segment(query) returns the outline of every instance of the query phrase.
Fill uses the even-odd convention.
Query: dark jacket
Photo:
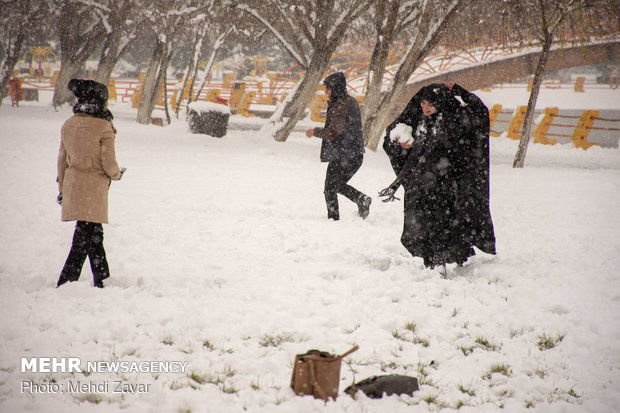
[[[489,125],[488,110],[479,98],[457,85],[450,92],[446,86],[435,84],[423,88],[412,98],[404,112],[388,127],[383,146],[398,177],[397,181],[405,187],[405,222],[402,240],[404,246],[415,256],[423,257],[427,266],[453,262],[463,262],[474,253],[471,247],[476,246],[487,253],[495,253],[495,240],[489,205]],[[388,134],[399,122],[412,126],[414,142],[409,150],[402,149],[398,143],[391,140]],[[436,113],[428,117],[423,115],[420,106],[421,100],[428,100],[436,109]],[[466,105],[462,105],[453,96],[460,96]]]
[[[328,76],[324,83],[333,91],[328,104],[325,128],[314,128],[314,135],[324,140],[321,146],[321,162],[327,162],[350,159],[364,154],[364,146],[362,128],[361,115],[358,102],[352,97],[346,93],[346,81],[344,75],[340,72]]]

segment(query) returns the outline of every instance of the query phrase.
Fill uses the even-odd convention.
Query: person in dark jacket
[[[341,194],[358,205],[358,213],[364,220],[368,216],[372,199],[347,183],[360,168],[363,162],[364,146],[362,131],[361,113],[357,101],[351,96],[347,94],[346,79],[342,72],[337,72],[327,77],[324,82],[326,93],[329,97],[325,127],[309,129],[305,132],[308,138],[315,136],[322,139],[320,158],[322,162],[328,162],[324,190],[328,219],[339,220],[339,207],[337,194]]]
[[[462,264],[474,254],[473,245],[490,254],[495,254],[495,235],[489,207],[489,120],[488,109],[478,97],[452,82],[425,86],[412,98],[403,112],[386,130],[383,147],[398,178],[379,194],[390,200],[395,199],[394,194],[401,184],[405,189],[404,226],[401,242],[413,256],[421,257],[428,268],[440,266],[444,276],[446,263]],[[454,96],[459,96],[465,104],[461,104]]]
[[[103,243],[103,223],[108,223],[108,191],[111,180],[120,180],[125,169],[120,169],[117,163],[115,153],[115,130],[111,122],[113,117],[107,107],[108,93],[106,85],[90,80],[72,79],[67,86],[79,100],[73,108],[74,115],[63,124],[58,159],[58,173],[57,178],[59,189],[58,202],[62,207],[62,221],[77,221],[70,251],[57,283],[57,287],[69,282],[78,280],[86,257],[89,258],[95,287],[103,288],[103,280],[109,277],[109,270]]]

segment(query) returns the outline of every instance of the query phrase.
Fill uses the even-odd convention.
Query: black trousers
[[[364,194],[348,184],[348,182],[361,167],[363,160],[363,155],[361,155],[350,159],[330,161],[328,165],[325,182],[324,191],[328,214],[328,218],[339,220],[339,207],[337,194],[341,194],[358,205]]]
[[[105,251],[103,245],[103,228],[102,224],[83,221],[77,221],[74,233],[71,249],[61,273],[57,285],[57,287],[67,282],[77,281],[79,279],[83,265],[87,256],[89,259],[95,286],[102,286],[102,281],[110,276],[108,264]]]

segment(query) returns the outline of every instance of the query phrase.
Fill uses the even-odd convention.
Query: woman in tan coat
[[[111,122],[113,117],[107,107],[108,93],[106,85],[90,80],[72,79],[67,86],[79,100],[73,109],[74,115],[63,124],[61,131],[61,141],[58,159],[58,178],[59,192],[58,201],[62,206],[62,221],[77,221],[70,252],[57,283],[57,287],[69,281],[78,281],[86,256],[89,258],[95,287],[103,288],[103,280],[109,277],[109,269],[103,245],[103,223],[108,223],[108,190],[112,180],[120,180],[125,169],[119,169],[115,155],[115,130]]]

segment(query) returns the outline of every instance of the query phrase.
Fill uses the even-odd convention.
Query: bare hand
[[[410,149],[412,145],[408,143],[404,142],[401,142],[400,144],[401,148],[406,149]]]
[[[306,137],[309,138],[313,137],[314,135],[314,130],[313,128],[311,129],[307,129],[306,132]]]

